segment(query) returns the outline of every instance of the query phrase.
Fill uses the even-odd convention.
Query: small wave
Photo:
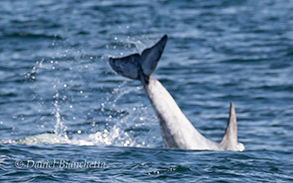
[[[169,173],[181,173],[192,172],[192,171],[189,167],[185,166],[178,165],[178,166],[169,167],[160,169],[161,170],[150,171],[152,172],[148,172],[145,174],[152,175],[166,174]]]
[[[30,39],[34,38],[32,39],[38,38],[49,39],[62,40],[63,38],[59,35],[54,35],[40,34],[36,33],[22,32],[16,32],[12,33],[8,33],[3,35],[3,37],[10,38],[26,38]]]
[[[71,141],[68,139],[64,137],[54,134],[46,133],[42,133],[44,134],[40,134],[26,137],[21,139],[13,140],[5,140],[1,141],[1,143],[22,144],[32,145],[37,144],[70,144]]]
[[[83,139],[73,139],[75,140],[70,139],[67,137],[60,136],[56,134],[52,133],[42,133],[44,134],[40,134],[26,137],[21,139],[15,140],[6,140],[0,141],[1,143],[16,144],[36,145],[39,144],[64,144],[81,145],[94,145],[94,143],[87,141]]]
[[[44,133],[25,137],[21,139],[13,140],[4,140],[0,141],[1,143],[10,144],[24,144],[28,145],[47,144],[67,144],[84,146],[103,145],[125,146],[129,146],[133,147],[134,146],[138,147],[142,146],[140,144],[136,144],[130,137],[128,138],[121,137],[121,131],[118,127],[114,127],[112,131],[111,132],[106,130],[92,134],[86,135],[77,135],[72,138],[71,139],[66,136],[61,136],[54,133]],[[124,136],[128,136],[128,135],[124,133]]]

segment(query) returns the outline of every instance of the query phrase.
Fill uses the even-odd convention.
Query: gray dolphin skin
[[[167,42],[167,35],[164,35],[153,47],[145,49],[141,54],[134,54],[120,58],[109,58],[109,62],[112,68],[119,74],[128,78],[141,81],[144,87],[146,93],[158,117],[165,148],[177,148],[195,150],[220,150],[243,151],[245,147],[240,142],[238,145],[237,136],[237,123],[234,105],[230,102],[230,110],[228,122],[226,130],[222,140],[220,143],[214,142],[205,138],[204,136],[200,134],[183,113],[173,98],[163,85],[156,79],[150,76],[156,67]]]

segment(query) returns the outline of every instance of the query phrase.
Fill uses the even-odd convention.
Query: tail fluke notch
[[[145,49],[142,53],[141,55],[137,54],[133,54],[125,57],[119,58],[109,58],[109,62],[112,68],[119,74],[130,79],[147,80],[148,78],[152,73],[154,71],[161,56],[165,47],[167,40],[167,35],[164,35],[153,47]]]

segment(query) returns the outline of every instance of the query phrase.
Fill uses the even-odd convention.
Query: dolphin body
[[[173,98],[163,85],[156,79],[150,76],[156,67],[161,56],[167,41],[167,35],[165,35],[152,47],[144,50],[141,55],[135,54],[120,58],[109,58],[109,62],[112,68],[119,74],[128,78],[141,81],[144,87],[146,93],[159,119],[162,137],[166,148],[176,148],[196,150],[220,150],[243,151],[245,147],[241,144],[238,144],[237,137],[237,123],[235,109],[232,103],[230,103],[230,111],[227,128],[221,142],[219,143],[209,140],[199,133],[196,129],[183,113]]]

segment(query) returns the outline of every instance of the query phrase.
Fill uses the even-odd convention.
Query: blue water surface
[[[66,0],[62,1],[52,0],[37,1],[19,0],[0,0],[0,182],[150,182],[293,182],[293,176],[293,19],[293,0],[245,0],[241,1],[223,0],[185,0],[181,1],[155,0],[124,1],[116,0]],[[238,122],[238,140],[245,145],[245,152],[221,151],[196,151],[164,148],[159,126],[158,120],[140,82],[133,81],[116,74],[109,65],[108,60],[110,56],[119,57],[138,52],[154,44],[165,34],[169,35],[169,39],[162,57],[153,76],[160,80],[172,95],[182,110],[198,130],[206,137],[215,141],[220,141],[226,127],[230,100],[235,104]]]

